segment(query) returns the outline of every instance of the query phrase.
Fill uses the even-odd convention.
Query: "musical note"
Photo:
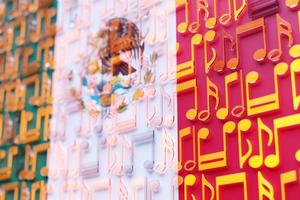
[[[122,136],[121,139],[121,144],[122,142],[121,149],[121,157],[122,155],[121,162],[121,166],[122,170],[125,174],[129,171],[127,170],[132,170],[127,168],[129,167],[125,165],[124,164],[124,163],[126,159],[126,157],[130,157],[130,159],[133,153],[133,149],[132,146],[128,140],[129,139],[125,136]]]
[[[176,68],[177,70],[177,76],[176,74],[177,79],[184,78],[182,77],[187,77],[193,75],[195,72],[195,48],[200,46],[202,43],[202,35],[200,34],[194,34],[191,40],[191,60],[179,64],[178,63]]]
[[[232,58],[228,61],[227,66],[230,69],[235,69],[238,67],[240,60],[240,48],[239,41],[241,37],[245,37],[252,34],[259,32],[262,32],[263,46],[261,49],[256,50],[254,54],[253,55],[254,60],[260,62],[264,61],[267,55],[267,48],[266,31],[265,22],[264,18],[259,18],[259,19],[252,21],[242,25],[239,25],[236,29],[236,57]]]
[[[216,26],[217,22],[217,0],[213,0],[213,7],[214,11],[213,12],[213,16],[208,15],[210,16],[209,17],[206,21],[205,24],[206,28],[211,29],[212,29]]]
[[[210,102],[211,96],[215,101],[215,105],[214,109],[216,110],[218,109],[220,100],[219,95],[219,89],[207,76],[206,80],[207,102],[207,109],[205,109],[199,112],[198,114],[198,118],[201,122],[205,122],[210,119],[211,115],[211,100]]]
[[[195,79],[191,79],[193,80],[189,80],[182,83],[178,83],[177,86],[177,92],[178,96],[184,93],[186,93],[192,91],[193,91],[194,99],[194,104],[193,108],[189,109],[186,113],[186,115],[185,115],[188,120],[195,121],[198,115],[198,95],[197,80]]]
[[[215,192],[214,188],[210,182],[206,179],[204,174],[202,174],[202,200],[206,200],[206,192],[205,188],[208,188],[210,192],[210,198],[208,199],[213,200],[215,196]]]
[[[197,135],[198,149],[198,168],[200,171],[219,168],[228,166],[227,165],[227,134],[231,134],[235,131],[236,127],[235,123],[231,121],[227,121],[223,126],[222,137],[223,135],[223,148],[221,151],[210,153],[205,154],[201,153],[201,147],[202,149],[201,140],[207,140],[210,134],[210,130],[207,128],[202,128],[198,131]]]
[[[189,0],[176,0],[176,11],[180,10],[180,9],[184,8],[184,13],[185,15],[184,22],[179,23],[177,27],[177,30],[178,32],[183,34],[187,32],[190,20],[189,13]]]
[[[191,171],[195,169],[196,165],[196,156],[195,131],[195,126],[189,127],[191,126],[179,130],[179,139],[178,137],[179,142],[178,153],[179,151],[178,169],[178,170],[182,170],[182,168],[187,171]],[[192,137],[192,153],[193,157],[192,160],[183,161],[183,147],[184,143],[183,139],[187,138],[185,137]]]
[[[273,122],[274,126],[274,139],[275,153],[267,156],[265,160],[265,165],[270,168],[274,168],[278,166],[280,163],[280,152],[279,135],[279,129],[285,128],[289,128],[294,126],[298,126],[300,123],[300,114],[294,114],[288,116],[275,119],[274,120]],[[298,162],[300,162],[300,150],[299,150],[295,153],[295,157]]]
[[[108,147],[108,159],[107,161],[108,173],[112,173],[120,177],[122,176],[123,168],[123,163],[122,163],[121,164],[118,158],[118,152],[116,152],[115,148],[119,147],[120,139],[120,137],[118,136],[110,136],[106,142],[104,138],[103,141],[99,141],[102,143],[99,145],[103,145],[103,148],[106,144]],[[121,158],[121,163],[122,161],[122,159]]]
[[[154,169],[155,171],[156,172],[162,175],[166,173],[168,168],[167,167],[167,154],[169,151],[170,157],[169,162],[172,162],[174,158],[175,153],[174,148],[174,143],[170,135],[166,129],[164,127],[163,129],[163,158],[162,162],[157,163],[157,164]]]
[[[32,42],[36,42],[40,39],[42,35],[41,33],[42,25],[42,21],[45,17],[45,11],[43,8],[42,10],[38,10],[37,14],[36,15],[36,19],[33,19],[33,16],[30,16],[31,19],[35,21],[35,23],[31,23],[30,26],[31,31],[30,32],[30,39]]]
[[[263,131],[267,133],[268,135],[268,141],[267,145],[270,147],[273,141],[273,131],[265,124],[263,122],[261,119],[261,118],[258,117],[257,120],[258,131],[259,149],[259,154],[257,155],[252,156],[249,160],[249,165],[253,168],[259,168],[262,166],[263,162],[264,155],[263,146],[263,137],[262,133]]]
[[[258,180],[259,196],[259,200],[264,200],[265,198],[263,197],[265,197],[270,200],[274,200],[275,199],[274,196],[274,189],[270,182],[264,178],[261,172],[259,170],[258,173]]]
[[[136,166],[134,160],[135,146],[143,145],[146,144],[150,143],[151,144],[150,159],[145,160],[143,164],[144,168],[150,173],[154,170],[155,164],[155,135],[154,131],[149,132],[141,133],[132,136],[132,152],[130,164],[123,167],[126,169],[125,172],[128,176],[131,176],[134,170],[134,166]]]
[[[25,17],[21,17],[19,18],[18,18],[14,21],[12,23],[14,28],[19,27],[20,29],[20,33],[15,39],[15,43],[20,46],[21,45],[23,45],[25,43],[27,26],[26,19]]]
[[[150,26],[153,26],[150,28],[151,32],[151,33],[147,35],[145,39],[147,43],[151,44],[149,45],[154,45],[156,43],[157,39],[157,23],[158,19],[156,18],[158,18],[157,13],[151,13],[151,17],[150,15],[151,21]]]
[[[213,64],[216,60],[217,58],[217,54],[215,48],[211,47],[210,48],[212,52],[212,56],[213,57],[209,58],[209,44],[213,43],[216,39],[216,31],[212,30],[210,30],[206,32],[204,36],[204,52],[205,72],[207,74],[209,73]]]
[[[300,74],[300,59],[297,59],[293,61],[290,66],[291,76],[292,89],[293,101],[293,106],[294,110],[298,110],[300,106],[300,95],[297,94],[298,89],[297,87],[297,83],[296,76]]]
[[[227,118],[229,114],[229,91],[230,91],[229,87],[230,87],[234,84],[238,83],[238,76],[240,77],[240,81],[241,101],[241,105],[238,105],[233,108],[231,112],[233,116],[239,117],[243,114],[245,110],[244,101],[244,92],[242,76],[242,70],[240,70],[240,73],[236,72],[231,73],[225,76],[225,107],[219,108],[217,111],[216,115],[218,119],[223,120],[227,119]]]
[[[196,200],[196,198],[194,194],[188,192],[188,188],[194,186],[196,183],[196,179],[195,175],[191,174],[188,174],[188,175],[184,177],[184,200],[188,200],[189,199],[188,197],[189,195],[187,194],[190,194],[192,198],[192,200]]]
[[[165,92],[164,97],[167,98],[167,103],[168,101],[167,107],[168,107],[170,111],[171,109],[170,113],[167,114],[167,116],[165,116],[163,121],[163,125],[169,128],[172,128],[174,125],[176,121],[176,116],[175,118],[176,112],[176,105],[177,95],[174,91],[172,94],[172,98],[167,92]]]
[[[243,188],[244,200],[248,200],[248,191],[247,186],[246,173],[244,172],[240,172],[242,173],[228,174],[230,175],[217,176],[216,179],[216,200],[220,200],[220,186],[224,186],[229,185],[242,183],[243,184]]]
[[[246,90],[247,112],[249,116],[250,116],[264,113],[278,110],[280,108],[279,95],[279,83],[278,79],[284,77],[285,75],[288,71],[288,65],[285,63],[278,63],[274,68],[274,73],[273,77],[274,77],[275,92],[272,93],[267,95],[255,98],[251,98],[250,91],[250,86],[253,85],[257,84],[258,81],[260,76],[258,72],[254,71],[251,72],[246,75]]]
[[[150,87],[145,90],[146,98],[146,123],[144,123],[148,126],[150,126],[150,122],[154,119],[155,116],[157,111],[156,112],[156,108],[154,105],[154,107],[150,113],[150,100],[154,98],[156,95],[157,90],[156,89],[155,87]]]
[[[298,179],[296,170],[293,170],[280,174],[281,192],[281,198],[282,200],[286,200],[286,193],[285,186],[288,184],[290,184],[297,181],[297,179]]]
[[[209,13],[208,8],[208,4],[205,2],[201,1],[197,1],[196,4],[197,16],[196,19],[198,20],[189,24],[188,29],[191,33],[197,33],[195,32],[199,31],[200,27],[201,27],[201,23],[200,14],[203,9],[204,13],[204,20],[206,21],[208,18]]]
[[[243,141],[242,137],[242,133],[246,132],[250,130],[252,125],[251,121],[248,119],[242,119],[238,124],[238,140],[239,158],[239,165],[240,169],[243,169],[244,165],[247,160],[251,155],[253,150],[251,142],[249,139],[246,139],[246,141],[248,148],[247,152],[244,155],[243,150],[243,145],[242,141]]]
[[[17,146],[11,146],[8,151],[8,153],[7,154],[5,150],[0,150],[0,162],[2,167],[0,169],[0,180],[3,181],[7,180],[11,178],[13,174],[12,172],[13,166],[14,157],[18,154],[19,151]],[[6,160],[6,165],[3,165],[3,162],[4,164]]]
[[[269,60],[273,61],[274,62],[278,62],[281,58],[283,53],[282,42],[282,37],[285,36],[288,38],[288,46],[289,48],[292,47],[293,43],[292,28],[290,23],[281,18],[279,14],[276,15],[277,23],[277,30],[278,48],[276,49],[274,49],[269,52],[268,55]]]
[[[247,3],[246,5],[246,0],[244,0],[239,8],[237,8],[237,0],[233,0],[233,9],[232,6],[232,1],[230,0],[228,2],[228,13],[226,13],[220,16],[219,21],[221,25],[227,26],[231,25],[234,20],[236,21],[240,19],[241,15],[243,14],[246,9]],[[233,10],[233,14],[232,12]]]
[[[226,52],[226,41],[229,41],[230,46],[230,50],[234,50],[235,44],[235,42],[232,36],[227,32],[223,29],[222,30],[222,59],[220,60],[216,60],[212,65],[213,70],[218,72],[222,72],[224,69],[227,63]]]
[[[152,119],[148,122],[148,125],[158,128],[162,126],[161,125],[163,124],[164,117],[163,119],[164,113],[164,94],[165,92],[163,87],[161,86],[160,86],[159,103],[159,112],[155,112],[155,114]]]
[[[19,173],[19,178],[22,180],[31,180],[35,179],[36,175],[37,167],[38,169],[37,163],[38,155],[43,153],[45,152],[47,153],[49,149],[49,143],[43,143],[33,146],[31,150],[31,148],[30,145],[26,145],[25,150],[25,155],[24,168]],[[40,173],[39,174],[44,177],[47,176],[48,176],[48,170],[47,166],[45,166],[40,169]]]

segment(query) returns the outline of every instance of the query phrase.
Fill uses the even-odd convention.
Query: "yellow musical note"
[[[250,86],[253,85],[257,84],[258,81],[260,76],[258,72],[254,71],[251,72],[246,75],[246,90],[247,112],[249,116],[250,116],[264,113],[278,110],[280,108],[279,95],[279,83],[278,79],[284,77],[284,76],[288,71],[288,65],[285,63],[278,63],[274,68],[274,73],[273,75],[274,79],[275,91],[271,94],[255,98],[251,98],[250,90]]]
[[[212,44],[216,39],[216,31],[212,30],[210,30],[206,32],[204,36],[204,52],[205,72],[207,74],[209,73],[211,69],[214,62],[216,61],[217,57],[217,53],[215,49],[216,48],[210,47],[209,48],[209,44]],[[212,54],[211,58],[209,58],[209,49],[211,50]]]
[[[291,170],[293,171],[290,171],[280,174],[281,190],[281,200],[286,200],[286,194],[285,185],[289,184],[290,183],[296,182],[297,180],[297,174],[296,170]]]
[[[258,182],[259,196],[259,200],[264,200],[265,198],[263,197],[265,197],[270,200],[274,200],[275,199],[274,196],[274,189],[270,182],[264,178],[261,172],[259,170],[258,173]]]
[[[226,13],[221,16],[220,15],[219,21],[222,25],[227,26],[229,26],[233,21],[234,20],[236,21],[240,19],[241,15],[246,11],[246,5],[247,7],[246,0],[244,0],[239,8],[237,8],[237,0],[233,0],[233,14],[232,11],[232,1],[230,0],[228,2],[228,13]]]
[[[208,139],[210,132],[208,128],[203,128],[199,129],[198,134],[197,132],[198,151],[198,170],[203,171],[203,170],[214,169],[224,167],[228,166],[227,165],[227,134],[231,134],[235,131],[236,127],[235,123],[231,121],[227,121],[223,126],[223,130],[222,134],[223,136],[223,150],[217,152],[205,154],[201,153],[201,140],[205,140]]]
[[[249,131],[251,129],[252,125],[251,121],[248,119],[242,119],[238,124],[238,141],[239,161],[239,165],[240,169],[243,169],[244,165],[247,160],[251,155],[253,150],[251,142],[249,139],[246,139],[247,144],[248,148],[247,152],[244,155],[243,150],[243,145],[242,141],[243,141],[242,137],[242,133]]]
[[[210,14],[208,19],[207,19],[205,24],[206,28],[211,29],[215,28],[215,27],[217,24],[217,0],[213,0],[213,12],[213,16],[210,16]],[[204,1],[207,3],[207,0]],[[212,5],[212,4],[208,4],[208,5]]]
[[[179,139],[178,137],[179,142],[178,153],[179,151],[178,169],[178,170],[182,170],[182,166],[186,171],[192,171],[196,166],[196,154],[195,135],[195,126],[189,127],[191,126],[179,130]],[[183,165],[183,139],[187,137],[190,136],[192,137],[192,151],[193,159],[191,160],[187,160]]]
[[[186,33],[186,32],[188,29],[189,24],[190,20],[189,13],[189,0],[176,0],[176,10],[178,10],[184,8],[185,16],[184,22],[179,23],[179,25],[177,27],[177,31],[180,33]]]
[[[220,186],[224,186],[234,184],[242,183],[243,185],[244,200],[248,200],[248,191],[247,186],[246,173],[244,172],[240,172],[242,173],[229,174],[231,175],[217,176],[216,179],[216,200],[220,200]]]
[[[239,45],[240,47],[239,41],[240,43],[239,39],[242,37],[245,37],[252,34],[259,32],[262,32],[263,46],[261,49],[256,50],[254,54],[253,55],[254,60],[260,62],[264,61],[267,55],[267,48],[266,31],[265,22],[264,18],[260,18],[258,19],[239,26],[236,29],[236,53],[236,57],[229,60],[227,64],[227,67],[231,69],[235,69],[238,67],[240,60],[240,52]]]
[[[186,112],[186,115],[185,115],[187,119],[193,121],[197,118],[198,112],[198,95],[197,80],[195,79],[191,79],[193,80],[189,80],[182,83],[178,83],[177,86],[177,91],[178,95],[180,95],[188,92],[193,91],[194,98],[194,106]]]
[[[0,179],[1,181],[8,180],[12,177],[13,173],[13,164],[14,158],[18,153],[18,147],[16,146],[11,146],[8,151],[8,153],[5,152],[5,150],[0,150],[0,159],[1,163],[6,160],[6,156],[7,157],[6,166],[0,168]],[[0,165],[3,166],[3,164]]]
[[[211,116],[211,100],[210,102],[211,97],[215,100],[215,104],[214,109],[216,110],[218,109],[220,100],[219,95],[219,89],[216,84],[214,84],[207,76],[206,81],[206,86],[207,96],[206,94],[207,100],[207,108],[203,110],[198,113],[198,119],[202,122],[206,122]]]
[[[292,27],[290,23],[281,18],[279,14],[276,15],[277,23],[277,32],[278,48],[276,49],[271,50],[268,54],[269,61],[270,60],[274,62],[278,62],[281,59],[283,51],[282,44],[282,36],[286,36],[288,39],[288,47],[291,47],[293,44]]]
[[[43,68],[44,69],[54,69],[54,55],[53,51],[54,45],[54,39],[50,37],[49,37],[45,39],[40,41],[38,44],[37,51],[37,55],[36,57],[39,65],[40,64]],[[43,54],[43,58],[42,56]]]
[[[176,76],[177,78],[178,79],[185,77],[188,77],[192,75],[194,75],[195,71],[195,48],[200,46],[202,43],[202,35],[200,34],[194,34],[191,40],[191,60],[179,64],[178,63],[176,68],[177,70]]]
[[[220,108],[218,109],[216,114],[217,118],[221,120],[225,120],[228,117],[229,113],[229,107],[230,109],[229,102],[229,87],[232,85],[237,83],[239,78],[238,77],[239,72],[234,72],[225,76],[225,107]],[[245,109],[244,106],[244,98],[243,80],[240,80],[241,96],[241,105],[238,105],[233,108],[231,113],[235,116],[238,117],[239,117],[243,114]],[[240,79],[242,79],[242,72],[240,69]]]
[[[6,195],[11,192],[13,193],[13,200],[18,200],[19,198],[19,186],[18,182],[12,182],[14,183],[9,183],[3,184],[0,188],[3,192],[0,193],[0,200],[7,200]]]
[[[297,86],[296,76],[300,74],[300,59],[297,59],[292,62],[290,67],[291,73],[292,92],[293,98],[293,104],[294,110],[298,110],[300,105],[300,94],[297,94],[298,89]]]
[[[25,150],[25,158],[23,171],[22,169],[19,174],[19,179],[24,180],[32,180],[36,177],[37,165],[38,154],[45,152],[47,152],[49,149],[49,143],[44,143],[35,145],[32,149],[31,149],[30,145],[26,145]],[[47,166],[45,166],[40,169],[40,175],[44,177],[48,175],[48,170]]]
[[[265,162],[266,166],[270,168],[274,168],[278,166],[280,163],[280,152],[279,135],[279,129],[285,128],[289,128],[295,126],[299,126],[300,124],[300,114],[294,114],[292,115],[291,115],[275,119],[274,120],[273,122],[274,126],[274,139],[275,153],[267,156],[265,160]],[[295,157],[298,162],[300,162],[300,150],[299,150],[295,153]]]
[[[263,144],[263,137],[262,133],[263,131],[267,133],[268,135],[268,141],[267,145],[270,147],[273,141],[273,131],[265,124],[263,122],[260,117],[257,118],[258,131],[259,149],[259,154],[257,155],[252,156],[249,160],[249,165],[253,168],[259,168],[262,166],[264,157]]]
[[[191,195],[192,199],[192,200],[196,200],[196,198],[194,194],[188,192],[188,188],[195,185],[196,183],[196,176],[192,174],[190,174],[184,177],[184,200],[188,200],[189,198],[188,199],[189,194]]]
[[[215,196],[215,192],[214,188],[210,182],[206,179],[204,174],[202,174],[202,200],[206,200],[206,192],[205,188],[208,188],[210,191],[210,200],[213,200]]]

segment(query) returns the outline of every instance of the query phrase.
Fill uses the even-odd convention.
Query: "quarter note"
[[[196,176],[192,174],[190,174],[184,177],[184,200],[188,200],[189,198],[188,199],[189,194],[191,195],[192,199],[192,200],[196,200],[196,199],[195,195],[189,192],[188,193],[188,188],[194,186],[196,183]]]
[[[190,15],[189,10],[189,4],[190,4],[189,0],[176,0],[176,10],[178,10],[184,8],[184,13],[185,19],[184,17],[184,22],[182,22],[177,26],[177,30],[178,32],[183,34],[184,32],[185,34],[188,29],[189,24],[190,20],[189,13]]]
[[[216,60],[217,58],[217,53],[215,49],[216,48],[210,47],[209,43],[210,44],[212,44],[216,39],[216,31],[212,30],[210,30],[206,32],[204,36],[204,52],[205,72],[207,75],[211,70],[211,68],[213,64]],[[212,54],[211,58],[209,58],[209,51],[213,52],[210,54]]]

